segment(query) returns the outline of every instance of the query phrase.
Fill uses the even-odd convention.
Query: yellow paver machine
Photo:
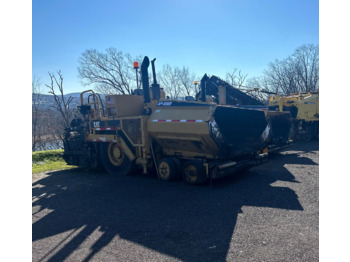
[[[214,102],[207,102],[204,94],[199,101],[174,100],[162,98],[161,89],[157,82],[154,64],[155,58],[152,62],[153,82],[150,88],[148,70],[150,63],[149,59],[146,55],[141,65],[142,89],[135,90],[133,95],[107,95],[103,104],[98,95],[91,90],[81,92],[80,118],[72,119],[71,127],[66,130],[64,144],[64,158],[68,164],[91,168],[104,167],[108,173],[118,175],[126,175],[140,170],[144,173],[156,173],[159,179],[168,181],[180,178],[190,184],[201,184],[208,180],[219,178],[266,161],[271,145],[278,141],[280,147],[288,143],[291,127],[290,114],[283,112],[273,112],[277,117],[267,117],[265,110],[237,107],[230,105],[221,105]],[[201,90],[205,95],[206,77],[201,80]]]
[[[294,129],[292,139],[300,141],[308,141],[312,139],[318,139],[319,135],[319,92],[305,92],[303,93],[293,93],[288,96],[280,96],[276,95],[270,97],[269,106],[269,111],[290,112],[291,116],[292,116]]]

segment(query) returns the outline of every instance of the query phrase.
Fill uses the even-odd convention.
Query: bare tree
[[[293,56],[296,61],[296,70],[298,77],[298,84],[301,91],[307,92],[318,91],[319,87],[319,47],[310,44],[308,45],[304,45],[296,49]]]
[[[54,75],[50,73],[51,81],[51,86],[45,85],[51,88],[49,93],[54,94],[55,104],[51,109],[48,105],[41,89],[41,82],[39,77],[33,75],[32,84],[32,151],[53,149],[60,148],[62,145],[63,133],[67,122],[63,120],[62,113],[57,109],[60,108],[56,103],[63,100],[61,104],[61,112],[67,112],[64,108],[69,108],[70,99],[63,98],[55,93],[55,89],[51,90],[51,89],[56,83],[60,86],[59,90],[63,92],[63,87],[62,83],[63,79],[59,71],[59,79]]]
[[[180,74],[181,76],[181,70],[177,67],[173,67],[168,64],[167,64],[165,65],[164,65],[160,73],[159,74],[160,83],[161,85],[164,89],[171,99],[178,99],[179,97],[183,92],[183,87],[181,81]]]
[[[35,75],[34,75],[32,79],[32,151],[35,151],[36,148],[38,143],[40,143],[41,137],[40,127],[42,126],[40,124],[41,120],[41,112],[42,106],[41,101],[42,103],[41,87],[41,83],[40,78]]]
[[[195,78],[196,80],[196,76],[195,74],[190,72],[189,68],[184,66],[180,71],[179,76],[181,85],[183,86],[183,89],[182,89],[186,96],[195,96],[199,90],[196,90],[197,87],[194,84]]]
[[[226,75],[226,82],[233,86],[233,87],[240,88],[244,83],[247,77],[247,73],[246,75],[242,74],[241,70],[234,68],[235,69],[231,72],[227,72]]]
[[[93,49],[87,50],[82,54],[79,60],[78,72],[84,86],[94,84],[96,90],[105,93],[112,94],[110,93],[131,94],[132,88],[136,88],[136,75],[133,66],[134,61],[141,63],[142,57],[140,56],[133,58],[130,54],[126,54],[114,48],[108,48],[105,53]],[[141,81],[140,76],[138,81]]]
[[[282,61],[276,60],[268,65],[268,69],[265,72],[265,77],[268,84],[270,90],[277,93],[285,94],[294,93],[300,91],[297,85],[298,81],[298,76],[296,70],[296,62],[290,57]]]
[[[283,60],[276,60],[270,63],[264,73],[265,81],[268,85],[268,89],[274,92],[284,95],[288,95],[291,93],[303,92],[318,91],[319,87],[319,47],[310,44],[308,45],[304,45],[296,49],[296,51],[289,57]]]
[[[70,107],[73,98],[70,95],[68,98],[64,96],[63,83],[63,77],[61,73],[61,71],[57,71],[57,78],[55,74],[49,73],[49,74],[51,81],[50,85],[45,84],[49,89],[48,93],[53,95],[54,97],[55,103],[52,107],[58,111],[60,113],[63,125],[63,127],[67,128],[70,126],[70,122],[72,117],[72,110]],[[54,87],[58,87],[58,95],[55,90],[56,88]]]
[[[190,96],[194,96],[199,92],[198,88],[194,84],[195,78],[196,80],[196,75],[190,71],[188,67],[183,66],[182,69],[176,66],[174,67],[168,64],[165,64],[159,74],[160,84],[164,89],[171,99],[178,99],[181,97]]]
[[[62,143],[63,135],[64,130],[62,122],[62,118],[59,112],[52,108],[43,108],[39,111],[38,134],[38,138],[34,150],[43,150],[56,149],[62,147]]]
[[[273,92],[270,92],[267,87],[268,87],[268,83],[267,85],[266,80],[264,77],[254,77],[247,79],[247,89],[250,95],[255,98],[266,104],[267,104],[270,96]]]

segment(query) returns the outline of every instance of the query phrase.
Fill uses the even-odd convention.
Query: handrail
[[[98,102],[89,103],[88,102],[89,106],[91,104],[95,104],[97,103],[98,115],[99,119],[101,119],[102,118],[100,106],[99,99],[96,95],[93,90],[87,90],[82,92],[81,91],[80,97],[81,101],[81,105],[84,105],[83,97],[84,93],[91,92],[92,92],[93,96],[94,96],[94,100]]]

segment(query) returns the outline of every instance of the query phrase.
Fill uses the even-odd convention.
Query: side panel
[[[319,106],[318,95],[313,95],[311,96],[306,98],[299,102],[298,103],[298,112],[297,119],[308,121],[318,121],[319,119],[318,114],[319,116]]]
[[[148,116],[137,116],[133,117],[109,118],[103,118],[100,120],[94,120],[90,122],[90,133],[87,137],[86,140],[90,142],[118,142],[118,137],[120,136],[120,132],[123,132],[123,136],[127,138],[133,146],[144,146],[145,142],[145,129],[144,124],[148,117]]]
[[[107,116],[110,117],[118,117],[135,116],[139,116],[142,114],[143,106],[143,96],[129,95],[113,95],[109,96],[106,96],[106,100]]]
[[[116,143],[120,146],[131,161],[136,159],[136,163],[144,166],[147,164],[147,160],[150,156],[149,140],[147,130],[147,120],[150,116],[144,115],[140,116],[113,118],[103,118],[100,120],[92,120],[89,125],[91,133],[87,134],[86,141],[96,144],[107,143]]]
[[[215,107],[209,106],[195,106],[191,107],[191,104],[180,106],[172,105],[170,101],[166,106],[161,105],[157,106],[147,122],[148,131],[151,136],[161,147],[165,155],[178,155],[184,157],[199,157],[214,158],[218,157],[219,150],[216,144],[210,136],[209,125]]]

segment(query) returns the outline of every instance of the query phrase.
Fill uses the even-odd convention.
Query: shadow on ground
[[[278,180],[296,182],[294,176],[282,165],[290,163],[316,164],[309,159],[300,157],[296,154],[292,154],[287,157],[277,154],[268,163],[241,173],[215,181],[212,186],[202,186],[198,187],[186,185],[179,181],[170,183],[162,182],[153,177],[138,175],[127,177],[114,177],[106,174],[75,172],[67,171],[49,173],[49,176],[33,184],[33,197],[39,198],[33,204],[39,211],[48,208],[53,211],[32,224],[32,242],[70,230],[85,227],[66,245],[51,257],[49,261],[61,261],[68,257],[88,237],[98,228],[103,233],[92,247],[92,251],[85,261],[89,261],[92,257],[110,243],[116,236],[137,243],[155,251],[186,261],[225,261],[232,237],[234,238],[234,231],[238,214],[243,206],[267,207],[294,210],[303,210],[294,191],[286,187],[278,187],[269,185]]]
[[[319,141],[317,140],[312,140],[314,141],[306,142],[297,142],[293,144],[292,149],[295,151],[300,151],[306,153],[314,153],[314,151],[319,151]]]

